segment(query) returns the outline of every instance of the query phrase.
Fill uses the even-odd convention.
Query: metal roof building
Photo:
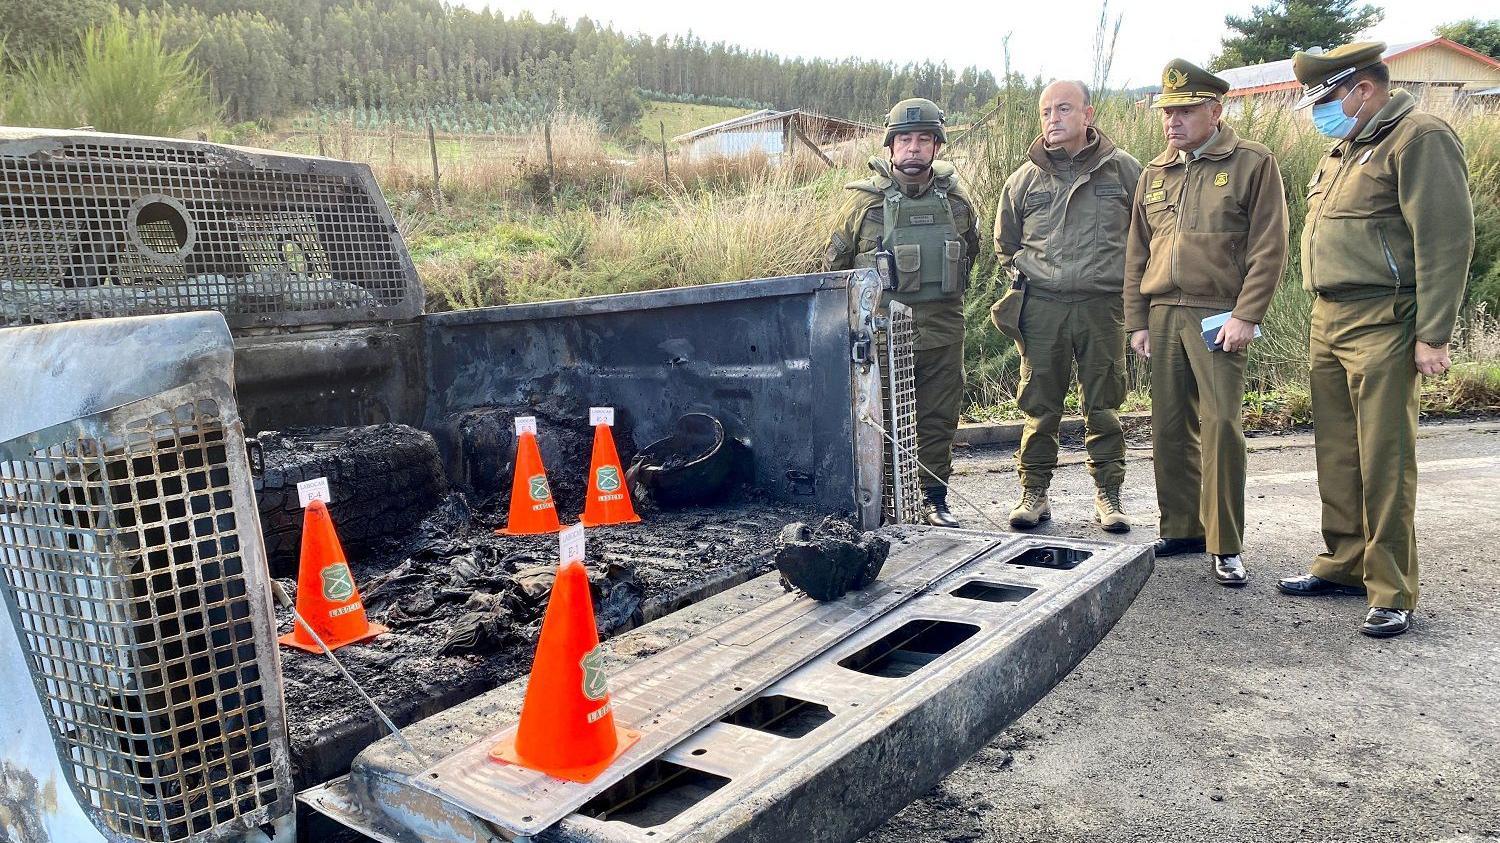
[[[775,158],[793,150],[796,143],[801,142],[816,149],[882,130],[878,126],[861,122],[830,117],[799,109],[780,111],[765,109],[700,128],[675,137],[684,159],[693,159],[719,156],[732,157],[759,151]]]
[[[1390,45],[1382,55],[1390,70],[1393,85],[1406,88],[1424,97],[1429,106],[1452,105],[1484,90],[1500,85],[1500,62],[1448,39],[1440,38]],[[1278,61],[1224,70],[1217,74],[1232,85],[1225,101],[1232,111],[1236,106],[1235,99],[1269,94],[1286,96],[1302,89],[1295,77],[1291,58]]]

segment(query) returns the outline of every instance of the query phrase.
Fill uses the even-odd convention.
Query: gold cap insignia
[[[1163,87],[1167,90],[1173,90],[1184,87],[1188,81],[1186,74],[1178,68],[1173,67],[1167,69],[1163,78]]]
[[[1222,187],[1228,185],[1228,176],[1227,172],[1218,172],[1214,179],[1214,185],[1217,187]]]

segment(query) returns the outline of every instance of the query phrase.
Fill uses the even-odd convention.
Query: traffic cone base
[[[386,627],[368,621],[361,597],[325,503],[321,500],[312,500],[305,510],[299,564],[296,612],[330,650],[369,639],[389,631]],[[277,639],[281,643],[316,654],[323,650],[303,625],[294,619],[293,631]]]
[[[580,517],[580,523],[587,527],[591,528],[603,526],[609,526],[639,523],[643,520],[638,515],[632,514],[629,518],[614,520],[593,521],[585,515]]]
[[[585,508],[579,520],[586,527],[634,523],[641,521],[633,506],[610,426],[606,424],[597,424],[595,428]]]
[[[617,748],[609,757],[588,766],[565,768],[550,768],[543,771],[556,778],[579,783],[588,783],[595,779],[637,742],[643,734],[639,731],[614,725]],[[539,769],[538,765],[523,758],[515,748],[516,734],[514,730],[490,749],[490,756],[492,760],[532,769]]]
[[[300,624],[296,624],[293,632],[278,637],[278,641],[282,644],[314,653],[321,653],[322,649],[314,642],[305,642],[297,639],[296,630],[301,629]],[[377,623],[370,622],[366,633],[340,642],[336,645],[328,642],[330,650],[346,645],[368,640],[382,634],[389,632],[389,628]]]

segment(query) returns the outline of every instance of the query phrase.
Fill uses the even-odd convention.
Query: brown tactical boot
[[[1021,500],[1009,515],[1009,523],[1012,528],[1021,529],[1030,529],[1036,527],[1040,522],[1050,520],[1051,514],[1046,486],[1028,486],[1023,488]]]
[[[1120,493],[1120,485],[1096,488],[1095,509],[1095,519],[1104,531],[1114,533],[1128,532],[1132,525],[1130,518],[1123,510]]]

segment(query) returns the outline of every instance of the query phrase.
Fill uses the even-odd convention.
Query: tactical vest
[[[935,179],[931,189],[918,198],[906,197],[894,182],[884,188],[884,242],[893,255],[897,276],[896,299],[907,304],[939,300],[961,294],[965,285],[963,263],[965,250],[952,213],[944,179]]]

